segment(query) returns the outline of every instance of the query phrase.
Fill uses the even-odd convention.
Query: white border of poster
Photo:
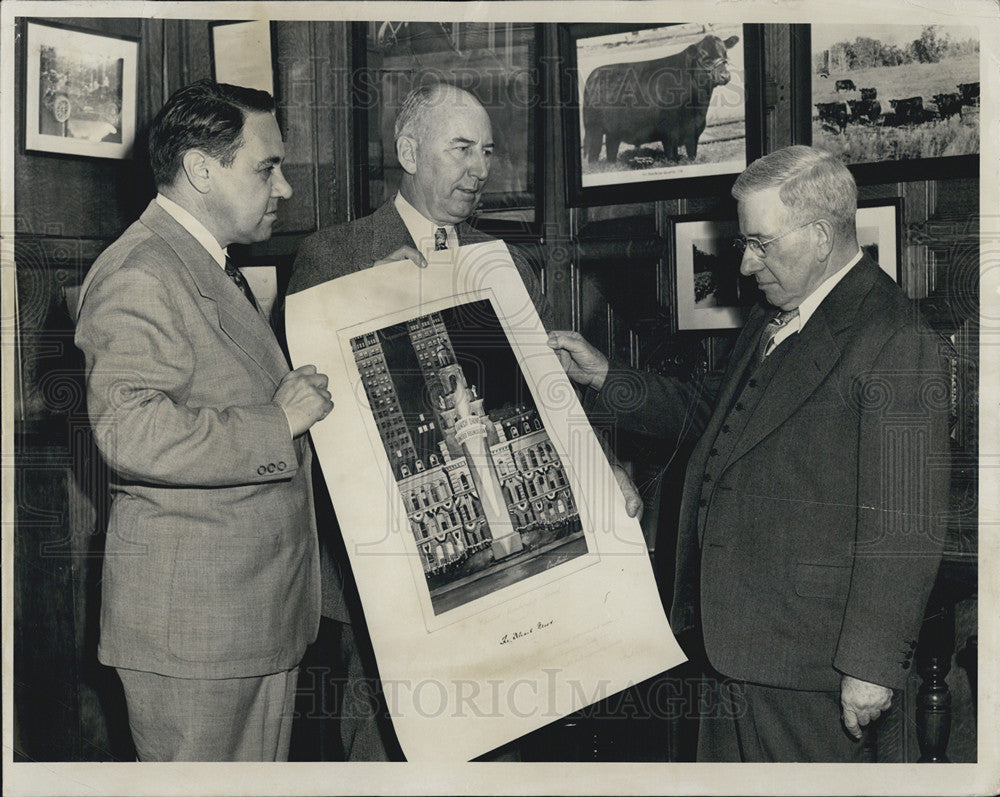
[[[357,581],[394,727],[408,760],[468,760],[685,661],[665,619],[640,526],[625,513],[624,501],[603,452],[558,361],[505,245],[495,241],[438,253],[425,270],[404,261],[358,272],[287,297],[287,341],[294,366],[310,363],[328,375],[335,411],[310,430]],[[388,463],[352,347],[352,340],[405,322],[485,299],[492,305],[532,396],[544,429],[562,463],[583,524],[587,552],[437,615],[431,609],[406,509]],[[486,369],[498,353],[494,345],[480,358]]]

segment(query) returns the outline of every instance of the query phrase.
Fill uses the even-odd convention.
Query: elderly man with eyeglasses
[[[861,739],[907,681],[924,609],[940,560],[948,485],[948,391],[939,339],[893,281],[858,246],[855,224],[857,190],[851,174],[834,155],[805,146],[780,149],[751,164],[734,183],[740,226],[741,274],[754,276],[766,301],[753,308],[723,371],[694,384],[613,364],[575,332],[553,332],[549,339],[572,379],[587,386],[591,412],[611,417],[622,428],[671,440],[688,437],[695,444],[687,468],[680,512],[671,626],[681,638],[702,639],[718,699],[701,717],[697,757],[703,761],[795,761],[860,762],[870,759]],[[615,398],[634,395],[638,379],[646,396],[640,407],[621,405]]]

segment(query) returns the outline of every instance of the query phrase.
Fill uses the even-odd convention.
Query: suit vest
[[[731,456],[760,400],[768,384],[780,367],[782,362],[798,341],[800,334],[794,334],[776,347],[770,355],[758,364],[756,355],[740,377],[740,383],[726,412],[724,420],[708,453],[702,478],[701,491],[698,502],[698,539],[704,544],[707,530],[705,524],[710,502],[719,478],[730,462]]]

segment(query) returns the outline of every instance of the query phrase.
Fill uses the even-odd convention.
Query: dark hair
[[[246,114],[250,112],[273,112],[275,107],[274,98],[268,92],[203,79],[177,90],[157,114],[150,127],[148,137],[148,150],[155,183],[159,187],[172,184],[181,166],[181,160],[185,152],[194,148],[201,149],[227,166],[231,164],[243,142],[243,128]]]

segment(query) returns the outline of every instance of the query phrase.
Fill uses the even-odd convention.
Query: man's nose
[[[291,186],[284,177],[279,167],[275,171],[274,179],[272,185],[272,196],[278,197],[287,200],[293,195],[293,190]]]
[[[469,174],[479,180],[484,180],[488,177],[490,165],[486,152],[479,151],[474,154],[468,169]]]
[[[763,266],[760,260],[755,257],[749,247],[744,252],[742,256],[739,270],[742,275],[746,276],[750,276],[760,270]]]

